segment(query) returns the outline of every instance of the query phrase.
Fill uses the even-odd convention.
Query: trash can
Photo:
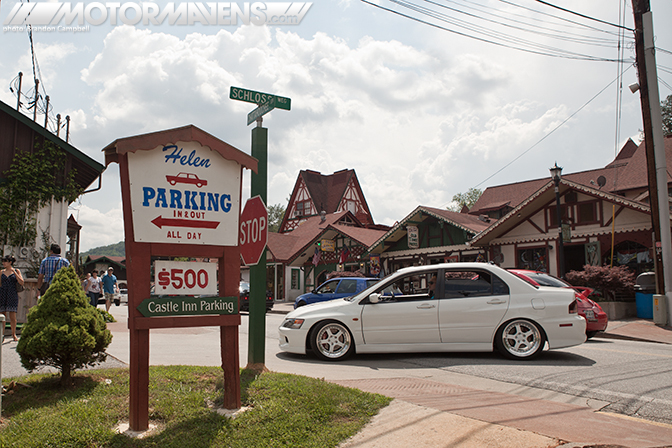
[[[653,296],[656,291],[656,287],[655,272],[647,272],[639,275],[636,280],[635,288],[636,308],[638,318],[653,319]]]

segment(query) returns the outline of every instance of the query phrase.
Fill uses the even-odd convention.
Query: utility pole
[[[670,230],[670,215],[667,180],[667,168],[662,130],[662,115],[660,106],[653,34],[653,23],[649,0],[632,0],[635,28],[635,44],[641,105],[643,118],[650,201],[654,231],[654,251],[656,263],[657,294],[667,295],[667,321],[672,323],[672,311],[669,305],[672,301],[672,238]]]

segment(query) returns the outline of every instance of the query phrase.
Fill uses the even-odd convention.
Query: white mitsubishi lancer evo
[[[299,354],[311,352],[323,360],[342,360],[355,353],[466,352],[482,352],[496,350],[510,359],[531,359],[541,354],[547,342],[549,350],[578,345],[585,341],[586,320],[578,314],[574,291],[569,289],[534,286],[498,266],[485,263],[449,263],[403,268],[353,297],[308,305],[290,312],[279,328],[279,345],[283,351]]]

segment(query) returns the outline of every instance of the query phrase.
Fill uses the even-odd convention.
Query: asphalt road
[[[612,339],[595,339],[577,347],[546,352],[534,361],[514,361],[505,359],[495,353],[357,355],[345,361],[334,363],[320,361],[312,356],[293,355],[279,352],[277,329],[285,316],[277,314],[268,314],[266,322],[266,339],[265,362],[269,370],[335,380],[378,378],[423,378],[456,385],[589,406],[593,408],[672,424],[672,347],[668,345]],[[150,335],[150,365],[174,365],[183,364],[221,366],[218,327],[151,330]],[[108,350],[110,357],[105,367],[120,367],[129,362],[128,353],[129,342],[125,319],[127,310],[124,306],[110,309],[117,319],[114,339]],[[20,366],[14,343],[6,342],[3,346],[3,377],[18,376],[27,373]],[[243,313],[240,331],[240,366],[246,366],[248,357],[248,315]]]

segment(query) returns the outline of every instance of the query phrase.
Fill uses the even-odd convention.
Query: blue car
[[[311,292],[300,295],[295,301],[294,309],[309,304],[337,299],[352,296],[373,285],[381,279],[378,278],[342,277],[344,278],[334,278],[327,281]]]

